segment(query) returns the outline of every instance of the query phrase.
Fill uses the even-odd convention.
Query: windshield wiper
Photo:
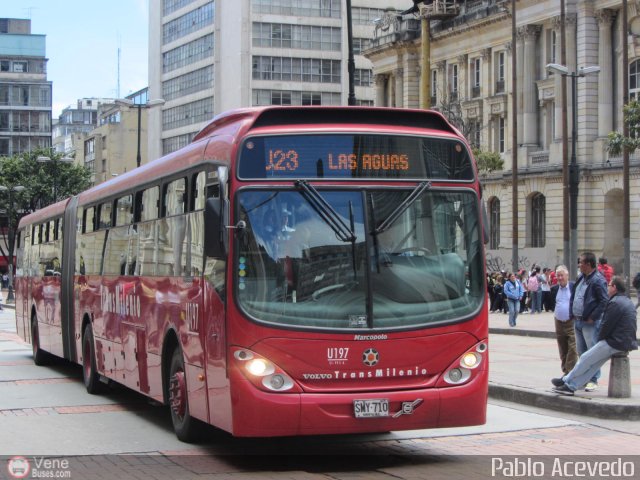
[[[379,234],[387,230],[400,215],[415,202],[424,191],[432,186],[431,182],[421,182],[398,206],[393,212],[386,217],[374,231],[375,234]]]
[[[302,194],[313,208],[320,216],[332,229],[341,241],[354,243],[357,238],[352,228],[349,227],[331,205],[320,195],[318,191],[305,180],[299,180],[294,183],[302,190]]]

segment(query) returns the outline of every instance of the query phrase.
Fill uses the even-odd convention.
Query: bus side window
[[[98,215],[98,229],[104,229],[112,227],[112,213],[113,209],[112,206],[112,202],[105,202],[99,206]]]
[[[181,276],[187,273],[184,268],[186,257],[186,238],[187,216],[184,215],[186,208],[185,200],[187,196],[187,182],[185,178],[180,178],[170,182],[164,186],[161,205],[163,206],[162,217],[158,222],[158,256],[157,275],[166,276]]]
[[[133,206],[132,195],[126,195],[126,196],[119,198],[116,203],[116,217],[115,226],[129,225],[129,224],[133,223]]]
[[[95,207],[91,207],[89,208],[85,208],[84,211],[82,231],[84,233],[89,233],[95,231]]]
[[[187,271],[193,276],[202,276],[204,265],[204,209],[206,197],[206,181],[207,175],[205,171],[194,174],[191,179],[190,200],[190,209],[189,220],[188,240]]]
[[[136,275],[153,276],[156,272],[156,243],[157,220],[159,209],[159,196],[160,188],[156,186],[137,193],[136,207],[138,212],[138,256],[136,270]]]

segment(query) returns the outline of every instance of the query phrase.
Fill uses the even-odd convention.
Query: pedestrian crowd
[[[569,281],[569,271],[567,266],[559,265],[553,270],[535,265],[528,271],[523,269],[515,273],[502,271],[487,275],[488,292],[491,312],[506,312],[510,327],[516,327],[518,314],[529,313],[553,312],[560,363],[561,375],[552,379],[553,391],[563,395],[574,395],[575,391],[583,389],[588,392],[597,390],[602,365],[614,355],[638,349],[636,337],[637,328],[636,311],[640,304],[640,272],[634,277],[633,286],[638,292],[638,301],[635,306],[626,295],[626,286],[623,278],[615,276],[613,268],[603,256],[596,261],[596,256],[590,252],[584,252],[578,260],[578,276],[575,282]]]

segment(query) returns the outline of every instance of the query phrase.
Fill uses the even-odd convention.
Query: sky
[[[148,86],[148,0],[0,0],[0,18],[12,18],[31,19],[31,33],[46,35],[47,79],[52,82],[52,116],[57,119],[62,110],[68,106],[76,107],[77,99],[91,97],[117,98],[118,94],[118,49],[120,49],[120,98]]]

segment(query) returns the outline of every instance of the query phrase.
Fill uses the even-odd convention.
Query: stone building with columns
[[[469,0],[460,2],[460,15],[448,20],[431,22],[430,97],[432,108],[459,113],[469,143],[485,150],[499,152],[504,160],[504,169],[483,176],[484,196],[488,212],[490,240],[487,253],[490,269],[511,269],[512,223],[512,173],[514,147],[517,153],[518,183],[518,244],[521,268],[536,263],[552,267],[563,260],[562,92],[560,83],[566,78],[568,97],[567,105],[569,156],[571,152],[572,116],[571,79],[547,70],[548,63],[561,64],[561,45],[560,0],[517,0],[516,5],[517,146],[512,144],[512,32],[511,1]],[[640,37],[622,38],[621,0],[566,0],[566,65],[571,73],[584,66],[600,66],[599,73],[577,78],[577,117],[576,156],[580,171],[577,252],[592,251],[598,256],[606,256],[618,274],[623,270],[623,199],[622,158],[610,156],[606,150],[607,134],[613,130],[622,130],[623,83],[622,74],[622,41],[629,41],[629,94],[632,99],[640,93]],[[420,107],[421,35],[419,18],[405,15],[386,35],[375,38],[366,56],[372,60],[376,90],[376,106]],[[632,155],[630,164],[631,232],[631,274],[640,270],[640,156]],[[640,1],[629,0],[628,19],[632,27],[640,23]]]

